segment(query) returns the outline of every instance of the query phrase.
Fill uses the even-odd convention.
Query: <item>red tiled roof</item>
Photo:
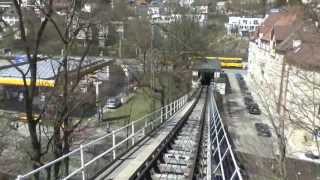
[[[293,49],[286,52],[286,58],[288,63],[291,64],[295,65],[303,69],[309,70],[320,71],[320,54],[319,47],[320,49],[320,44],[316,44],[302,43],[302,45],[298,47]]]
[[[313,22],[305,22],[299,24],[297,29],[290,33],[290,34],[282,43],[277,46],[277,50],[285,55],[288,64],[291,64],[307,70],[315,70],[320,72],[320,33],[315,30]],[[293,41],[298,40],[302,43],[297,47],[293,47]]]
[[[297,8],[292,8],[288,10],[283,12],[282,12],[270,14],[266,19],[260,28],[258,29],[259,33],[262,33],[263,35],[261,39],[268,41],[269,41],[274,38],[275,40],[279,40],[281,41],[285,39],[290,33],[290,31],[292,28],[296,23],[298,21],[302,18],[299,18],[303,15],[303,11],[301,9]]]

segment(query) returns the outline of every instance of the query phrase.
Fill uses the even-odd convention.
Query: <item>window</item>
[[[258,20],[254,20],[253,24],[254,23],[256,26],[258,24]]]

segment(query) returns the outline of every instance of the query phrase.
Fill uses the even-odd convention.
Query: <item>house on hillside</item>
[[[259,26],[260,26],[264,19],[265,18],[259,17],[244,17],[234,16],[230,16],[229,19],[228,23],[225,24],[225,26],[227,30],[227,34],[230,35],[249,36],[250,33],[256,31]]]
[[[303,153],[311,151],[315,154],[319,153],[318,146],[320,142],[320,50],[320,34],[317,30],[318,24],[303,18],[304,13],[302,9],[293,8],[288,10],[270,14],[251,38],[249,46],[248,69],[248,77],[252,86],[263,99],[264,106],[267,106],[271,112],[285,118],[285,131],[288,142],[288,149],[289,155],[301,158],[306,158]]]

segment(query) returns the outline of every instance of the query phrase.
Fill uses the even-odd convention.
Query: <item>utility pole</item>
[[[124,37],[124,27],[123,27],[124,25],[122,21],[120,21],[118,30],[117,31],[119,34],[119,47],[118,52],[119,50],[118,54],[119,52],[119,58],[122,58],[122,41]]]
[[[150,56],[150,65],[151,81],[151,87],[152,93],[154,93],[155,87],[155,75],[154,62],[153,51],[153,47],[154,31],[154,24],[151,24],[151,38],[150,51],[151,49]],[[152,111],[154,111],[156,107],[155,106],[155,98],[153,98],[152,103]]]
[[[99,122],[102,121],[103,117],[103,113],[102,110],[100,97],[99,92],[99,85],[103,83],[101,81],[98,81],[94,82],[94,83],[96,91],[96,98],[97,114],[97,118]]]

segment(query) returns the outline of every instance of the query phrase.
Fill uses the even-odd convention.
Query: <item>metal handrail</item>
[[[222,178],[224,180],[235,180],[235,178],[241,180],[243,179],[241,173],[241,171],[239,167],[233,151],[227,134],[223,123],[213,94],[213,87],[211,84],[210,89],[210,91],[211,95],[208,114],[208,141],[210,145],[209,144],[208,148],[207,169],[207,177],[211,179],[213,175],[211,174],[214,172],[220,167]],[[234,166],[231,173],[227,175],[224,168],[223,163],[228,152],[229,152],[231,158],[231,162]],[[212,157],[217,150],[217,152],[219,157],[219,161],[220,161],[214,171],[212,171]],[[223,141],[224,140],[225,140],[227,147],[224,152],[221,152],[221,151],[220,147]],[[223,133],[223,136],[219,140],[218,135],[222,129]],[[216,149],[212,149],[213,145],[215,138],[216,140]],[[216,125],[218,121],[221,125],[219,129]],[[226,177],[230,176],[230,178]]]
[[[158,127],[166,120],[170,119],[173,116],[185,105],[188,99],[188,95],[185,95],[180,98],[165,106],[149,114],[148,114],[137,120],[133,121],[129,124],[119,128],[103,136],[89,142],[85,144],[81,144],[79,147],[68,153],[30,172],[26,174],[22,175],[18,175],[16,179],[18,180],[22,180],[38,173],[40,173],[44,170],[65,159],[77,153],[80,153],[81,167],[77,168],[68,174],[68,175],[62,179],[66,180],[81,172],[82,174],[82,180],[86,180],[86,168],[96,161],[104,156],[109,153],[113,153],[113,160],[117,159],[116,150],[117,148],[128,141],[132,140],[132,145],[135,145],[135,135],[143,133],[143,138],[147,136],[146,129],[151,126],[152,129],[157,127],[153,127],[155,122],[160,121]],[[85,162],[84,153],[84,149],[90,147],[94,146],[96,143],[101,141],[112,136],[112,147],[111,147],[98,155],[94,157],[89,161]],[[131,135],[130,135],[117,143],[116,140],[116,133],[130,127],[131,127]],[[135,130],[135,124],[145,120],[144,126],[140,127],[140,129]],[[153,116],[153,115],[157,115],[161,117],[157,117],[148,123],[146,119]]]

